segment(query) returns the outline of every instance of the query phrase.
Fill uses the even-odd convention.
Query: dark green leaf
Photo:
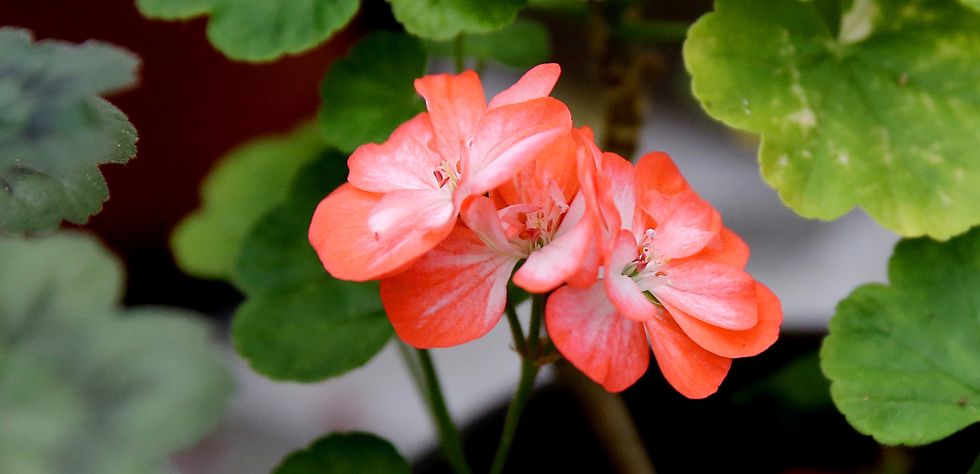
[[[273,379],[312,382],[339,375],[363,365],[382,349],[392,334],[391,326],[381,308],[375,286],[338,281],[323,275],[320,280],[311,281],[277,291],[251,295],[236,313],[233,325],[233,337],[237,351],[247,359],[255,370]]]
[[[403,34],[381,31],[367,36],[355,45],[348,56],[335,62],[325,77],[321,89],[322,103],[319,113],[319,119],[324,136],[327,142],[346,152],[351,152],[361,144],[384,141],[397,126],[424,110],[422,102],[414,91],[413,81],[424,74],[426,65],[426,56],[417,40]]]
[[[323,268],[308,241],[307,234],[314,209],[323,197],[346,179],[345,156],[336,152],[326,153],[299,173],[293,187],[293,198],[272,209],[255,225],[245,241],[235,270],[235,282],[249,297],[237,312],[233,324],[233,337],[236,348],[250,363],[255,370],[272,378],[309,382],[340,375],[364,364],[380,351],[392,334],[392,329],[381,307],[376,285],[345,282],[331,278]]]
[[[182,221],[172,235],[171,246],[178,265],[187,273],[203,278],[230,279],[235,261],[247,232],[269,209],[287,199],[290,184],[301,167],[312,161],[323,152],[325,146],[314,124],[306,125],[287,135],[256,140],[241,146],[224,157],[206,179],[202,187],[202,206]]]
[[[478,34],[468,34],[463,37],[462,44],[464,55],[468,57],[492,61],[517,68],[526,69],[547,61],[551,54],[548,30],[541,23],[530,20],[518,20],[510,25],[500,30],[488,33]],[[428,50],[435,54],[452,57],[455,53],[455,41],[431,41],[426,43]]]
[[[820,370],[818,355],[815,351],[799,357],[793,360],[777,371],[740,392],[736,396],[737,400],[748,400],[759,397],[765,397],[779,401],[796,412],[810,411],[825,408],[833,410],[830,395],[829,382]]]
[[[220,356],[209,343],[209,327],[184,312],[164,309],[142,309],[123,312],[117,305],[122,283],[120,265],[91,238],[73,233],[32,240],[0,239],[0,394],[3,422],[0,432],[0,472],[62,472],[85,473],[126,472],[164,472],[168,455],[189,445],[213,428],[225,409],[233,384]]]
[[[527,0],[497,0],[493,1],[477,0],[387,0],[392,6],[392,10],[396,18],[409,33],[424,38],[436,40],[450,39],[460,33],[478,33],[498,30],[513,22],[518,11],[527,4]]]
[[[839,304],[821,352],[822,368],[832,382],[831,391],[834,402],[859,432],[872,435],[881,443],[918,445],[938,440],[980,420],[980,290],[980,227],[942,244],[924,238],[900,241],[889,264],[890,285],[871,284],[860,287]]]
[[[91,41],[78,45],[50,40],[34,42],[28,31],[4,27],[0,32],[0,173],[0,231],[15,233],[50,231],[64,220],[81,224],[100,210],[109,193],[97,166],[104,163],[123,163],[135,155],[136,131],[122,112],[98,96],[118,90],[134,83],[138,60],[134,55],[112,45]]]
[[[346,156],[334,151],[322,153],[317,159],[303,167],[297,175],[291,191],[293,195],[288,201],[269,210],[251,229],[241,245],[241,252],[233,274],[235,285],[248,294],[284,291],[311,281],[321,282],[327,275],[307,237],[311,219],[316,206],[328,193],[347,180]]]
[[[334,33],[346,25],[358,10],[359,0],[301,0],[279,1],[227,0],[137,0],[136,4],[144,16],[166,20],[185,19],[207,14],[211,16],[207,30],[209,40],[216,48],[232,59],[248,61],[268,61],[276,59],[285,54],[296,54],[307,50],[326,40]]]
[[[716,0],[715,11],[704,16],[690,30],[683,52],[696,95],[709,114],[733,127],[762,134],[760,157],[762,176],[779,191],[784,203],[805,217],[835,219],[858,205],[885,227],[907,236],[927,235],[942,239],[962,233],[980,220],[980,128],[980,15],[950,0],[852,0],[843,11],[835,0],[800,1]]]
[[[290,454],[275,470],[274,474],[342,473],[347,474],[407,474],[411,472],[410,467],[406,461],[388,441],[369,433],[346,433],[344,434],[332,434],[318,440],[307,448]]]

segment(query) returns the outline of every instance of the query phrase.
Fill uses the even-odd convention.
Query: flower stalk
[[[519,384],[506,415],[504,426],[498,447],[490,470],[491,474],[498,474],[503,471],[520,419],[540,367],[537,362],[540,347],[540,333],[547,295],[535,294],[532,297],[532,306],[528,334],[525,344],[525,351],[522,355],[521,372]],[[517,330],[521,329],[515,313],[513,318],[508,319],[512,326],[517,324]]]
[[[443,453],[451,469],[457,474],[469,474],[471,471],[466,460],[460,435],[448,411],[437,374],[432,360],[428,350],[418,348],[417,352],[419,364],[421,368],[425,385],[425,395],[438,432]]]

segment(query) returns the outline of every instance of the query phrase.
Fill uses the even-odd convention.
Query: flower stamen
[[[457,160],[455,164],[452,164],[447,160],[441,163],[439,167],[432,171],[438,188],[446,188],[451,191],[456,189],[462,171],[461,168],[461,161]]]
[[[646,229],[637,250],[638,255],[629,263],[623,269],[622,274],[631,278],[635,281],[639,282],[643,281],[645,287],[652,288],[658,286],[671,284],[667,273],[659,268],[667,262],[664,260],[656,260],[653,246],[656,233],[654,229]],[[647,298],[654,298],[652,292]],[[659,304],[658,300],[653,302]]]

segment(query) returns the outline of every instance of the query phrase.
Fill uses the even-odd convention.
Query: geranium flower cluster
[[[420,348],[453,346],[481,337],[498,323],[506,308],[508,281],[531,293],[548,293],[544,322],[550,339],[565,358],[610,392],[630,387],[648,368],[651,350],[666,379],[684,396],[700,399],[716,391],[734,358],[756,355],[774,343],[783,317],[777,297],[743,270],[750,254],[744,241],[724,226],[718,212],[692,190],[666,153],[650,153],[633,164],[617,155],[599,151],[588,128],[574,128],[566,105],[549,96],[561,73],[557,64],[544,64],[533,69],[487,103],[476,73],[428,75],[415,81],[416,90],[425,99],[427,110],[397,128],[385,143],[363,145],[349,157],[349,181],[321,201],[312,220],[309,237],[327,271],[337,278],[356,281],[380,280],[381,299],[395,331],[404,342]]]

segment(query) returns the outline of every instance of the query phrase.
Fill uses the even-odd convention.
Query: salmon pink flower
[[[461,204],[467,197],[486,193],[510,178],[541,150],[570,130],[571,120],[567,108],[560,102],[548,96],[561,72],[556,64],[545,64],[532,69],[515,84],[486,103],[479,77],[471,71],[456,75],[443,74],[426,76],[415,81],[416,91],[425,98],[427,110],[398,127],[385,143],[361,145],[350,157],[348,181],[321,202],[312,219],[309,237],[327,271],[337,278],[358,281],[376,279],[396,273],[443,240],[452,232]]]
[[[680,393],[691,398],[702,398],[714,393],[729,370],[732,358],[756,355],[774,343],[783,317],[777,297],[743,270],[748,257],[748,247],[731,231],[723,227],[718,212],[692,191],[667,155],[655,152],[642,158],[636,167],[614,154],[606,153],[601,156],[600,169],[594,174],[603,229],[601,235],[610,240],[605,249],[601,279],[588,288],[561,287],[550,296],[546,309],[546,327],[557,349],[578,368],[609,391],[621,391],[634,383],[648,368],[650,347],[664,376]]]
[[[381,281],[381,297],[390,320],[401,340],[417,347],[444,347],[463,343],[484,335],[499,321],[505,309],[507,285],[514,268],[520,260],[526,260],[513,277],[515,284],[531,292],[545,293],[568,281],[588,285],[594,281],[598,259],[588,257],[594,251],[594,225],[585,194],[580,192],[579,179],[590,174],[598,152],[587,129],[574,131],[542,151],[536,158],[488,196],[473,196],[464,204],[461,216],[465,225],[457,225],[448,238],[399,275]]]

